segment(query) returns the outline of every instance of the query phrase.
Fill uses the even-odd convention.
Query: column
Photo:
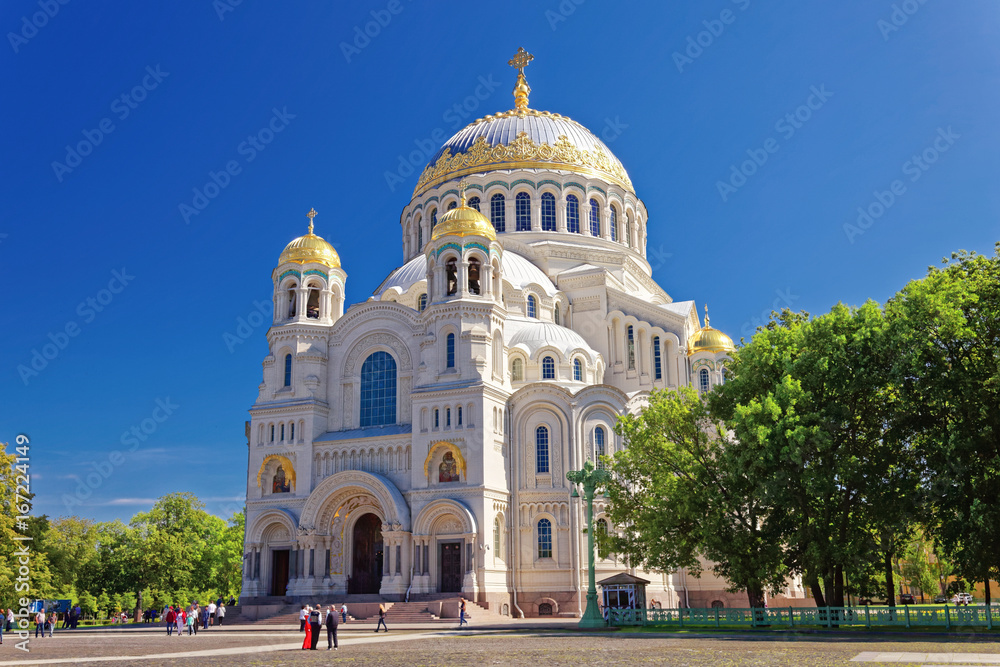
[[[510,193],[505,199],[505,232],[509,232],[516,229],[515,200],[514,194]]]
[[[320,291],[320,311],[319,316],[321,320],[328,320],[331,316],[332,297],[333,293],[328,287]]]
[[[300,322],[306,320],[308,301],[308,290],[301,284],[296,290],[296,315],[295,320]]]
[[[468,258],[463,255],[458,263],[458,295],[462,297],[469,297],[469,286],[468,275],[469,265]]]
[[[601,211],[602,221],[602,238],[609,241],[611,240],[610,229],[610,207],[607,203]]]
[[[567,224],[566,211],[567,205],[564,194],[557,202],[556,224],[557,232],[563,233],[567,232]]]
[[[531,231],[536,232],[541,231],[541,206],[540,195],[538,196],[533,196],[531,200],[531,207],[530,205],[531,216],[530,227]]]

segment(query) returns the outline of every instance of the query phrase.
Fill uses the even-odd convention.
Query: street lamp
[[[582,469],[577,471],[571,471],[566,474],[567,479],[574,485],[571,497],[579,498],[578,486],[582,488],[587,507],[588,563],[588,587],[586,608],[579,624],[579,628],[603,628],[605,624],[598,607],[595,577],[593,507],[593,500],[596,490],[608,483],[611,478],[609,473],[603,469],[595,469],[591,461],[586,461]]]

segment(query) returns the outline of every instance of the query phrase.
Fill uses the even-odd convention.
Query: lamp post
[[[568,472],[566,478],[574,485],[571,497],[580,497],[577,486],[582,487],[584,497],[587,507],[588,565],[588,587],[586,608],[579,624],[579,628],[603,628],[605,624],[598,607],[595,577],[593,501],[596,490],[608,483],[611,475],[604,469],[595,469],[591,462],[587,460],[581,470]]]

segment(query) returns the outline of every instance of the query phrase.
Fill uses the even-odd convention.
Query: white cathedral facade
[[[312,231],[287,244],[273,272],[274,317],[258,395],[247,428],[249,456],[243,602],[340,600],[349,594],[378,595],[387,600],[453,592],[509,616],[580,615],[586,603],[586,509],[572,493],[565,473],[622,448],[613,428],[619,415],[641,411],[650,390],[690,384],[703,391],[720,382],[732,340],[700,321],[694,301],[675,301],[653,280],[646,256],[647,212],[620,161],[593,133],[563,115],[530,109],[522,63],[519,67],[514,109],[477,119],[446,142],[425,169],[400,217],[404,263],[383,281],[368,300],[345,309],[346,273],[333,247]],[[698,580],[683,573],[628,572],[650,579],[646,598],[665,607],[745,604],[745,595],[724,593],[725,583],[706,573]],[[627,569],[611,556],[597,559],[598,580]],[[598,529],[607,529],[600,497],[594,508]],[[802,598],[801,587],[792,582],[786,596]]]

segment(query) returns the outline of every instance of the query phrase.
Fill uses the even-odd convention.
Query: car
[[[915,600],[913,594],[901,594],[899,597],[899,603],[903,605],[908,605],[915,604]]]
[[[956,593],[952,598],[952,602],[957,605],[968,605],[972,603],[972,595],[968,593]]]
[[[948,600],[947,596],[943,595],[939,595],[934,597],[933,602],[935,604],[945,604],[949,601]]]
[[[859,605],[863,606],[867,606],[872,604],[872,599],[868,598],[860,598],[859,601]]]

